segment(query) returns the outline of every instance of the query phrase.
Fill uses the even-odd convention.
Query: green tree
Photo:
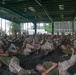
[[[1,30],[0,28],[0,34],[6,34],[5,30]]]
[[[16,35],[18,32],[20,35],[21,31],[21,27],[22,28],[20,24],[17,24],[13,22],[8,22],[9,28],[9,30],[11,33]]]
[[[48,32],[52,32],[52,24],[50,23],[44,23],[44,30]]]

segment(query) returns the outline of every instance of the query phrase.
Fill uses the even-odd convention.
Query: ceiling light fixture
[[[62,4],[60,5],[59,6],[59,10],[64,10],[64,5]]]
[[[36,10],[32,7],[29,7],[27,8],[33,12],[36,12]]]

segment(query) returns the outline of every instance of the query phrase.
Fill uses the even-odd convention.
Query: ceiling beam
[[[5,5],[0,4],[0,8],[7,9],[5,10],[9,11],[14,14],[21,17],[21,18],[25,19],[26,22],[26,20],[32,22],[31,20],[26,17],[25,17],[20,13],[9,7]]]
[[[36,6],[37,6],[34,2],[33,0],[26,0],[22,1],[17,1],[13,2],[12,0],[12,2],[6,1],[6,4],[5,5],[18,6],[23,6],[21,5],[26,6],[28,5],[29,7],[29,5]],[[56,1],[46,0],[48,1],[43,1],[44,3],[44,5],[56,5],[61,4],[61,0],[60,1]],[[67,4],[74,5],[76,4],[76,1],[63,1],[63,4],[69,5]],[[0,2],[2,2],[1,0]]]
[[[27,14],[24,13],[25,16],[30,16],[39,15],[42,16],[40,15],[45,15],[44,12],[34,12],[36,13],[33,12],[31,13],[25,13]],[[52,15],[57,15],[62,13],[62,11],[58,11],[54,12],[56,11],[52,12],[50,10],[49,15],[51,14]],[[63,11],[63,14],[68,14],[66,15],[70,14],[74,14],[76,12],[74,11]]]
[[[13,2],[6,1],[5,4],[6,5],[15,7],[13,6],[24,6],[31,5],[35,5],[37,4],[33,1],[35,0],[25,0],[23,1],[18,1],[14,2],[12,1]]]
[[[47,10],[43,4],[42,4],[37,0],[34,1],[37,3],[41,8],[42,6],[42,8],[49,19],[53,24],[53,22],[52,17],[50,16]]]
[[[16,21],[12,20],[12,17],[11,19],[4,16],[0,15],[1,18],[11,21],[15,23],[19,23]]]

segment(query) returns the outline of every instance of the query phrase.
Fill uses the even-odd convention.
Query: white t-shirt
[[[25,49],[24,50],[24,55],[30,55],[31,51],[31,49],[27,48]]]

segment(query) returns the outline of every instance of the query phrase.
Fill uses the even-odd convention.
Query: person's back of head
[[[39,63],[36,67],[36,70],[40,72],[44,72],[45,70],[44,66],[40,64]]]

